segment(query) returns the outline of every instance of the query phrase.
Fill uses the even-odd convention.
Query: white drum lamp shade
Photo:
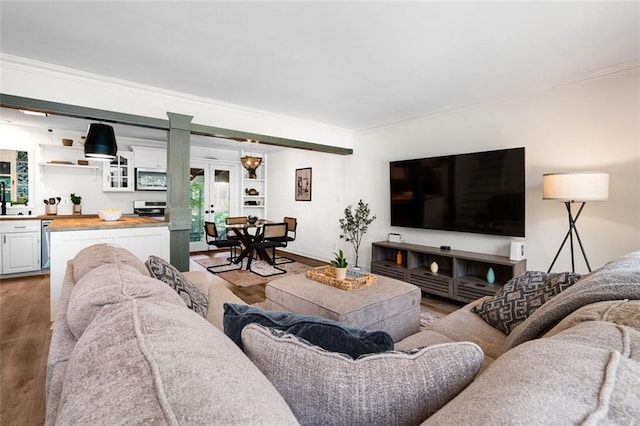
[[[600,172],[575,172],[573,173],[555,173],[543,175],[543,199],[549,200],[570,201],[588,201],[607,200],[609,192],[609,174]]]
[[[607,200],[609,193],[609,174],[600,172],[573,172],[571,173],[555,173],[543,175],[543,199],[562,201],[565,205],[568,216],[569,224],[569,229],[564,238],[548,270],[550,273],[567,239],[570,243],[571,259],[572,271],[575,272],[574,246],[574,236],[576,238],[588,269],[591,273],[591,268],[589,263],[576,226],[576,223],[587,201]],[[574,202],[582,203],[578,211],[574,216],[571,207]]]

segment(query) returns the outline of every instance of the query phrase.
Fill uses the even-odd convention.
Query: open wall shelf
[[[372,254],[371,271],[377,274],[401,280],[418,286],[424,292],[463,302],[469,302],[481,297],[494,294],[509,280],[515,276],[520,275],[526,271],[526,260],[512,261],[507,257],[455,250],[444,251],[439,248],[403,243],[394,243],[383,241],[372,243]],[[495,280],[492,284],[487,281],[487,273],[490,267],[494,272]],[[437,272],[432,272],[431,265],[434,261],[438,265]]]

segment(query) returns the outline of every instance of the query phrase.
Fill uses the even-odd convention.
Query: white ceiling
[[[546,86],[640,58],[640,2],[634,1],[503,2],[365,1],[343,2],[206,1],[188,2],[166,1],[0,1],[0,52],[239,105],[328,124],[352,130],[365,129],[489,99]]]

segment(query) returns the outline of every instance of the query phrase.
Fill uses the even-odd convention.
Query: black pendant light
[[[84,146],[85,157],[96,160],[114,160],[118,151],[114,130],[112,126],[100,123],[92,123],[89,127]]]

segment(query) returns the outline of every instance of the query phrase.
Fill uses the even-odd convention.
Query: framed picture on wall
[[[303,168],[301,169],[296,169],[295,176],[295,201],[311,201],[312,179],[312,168]]]

